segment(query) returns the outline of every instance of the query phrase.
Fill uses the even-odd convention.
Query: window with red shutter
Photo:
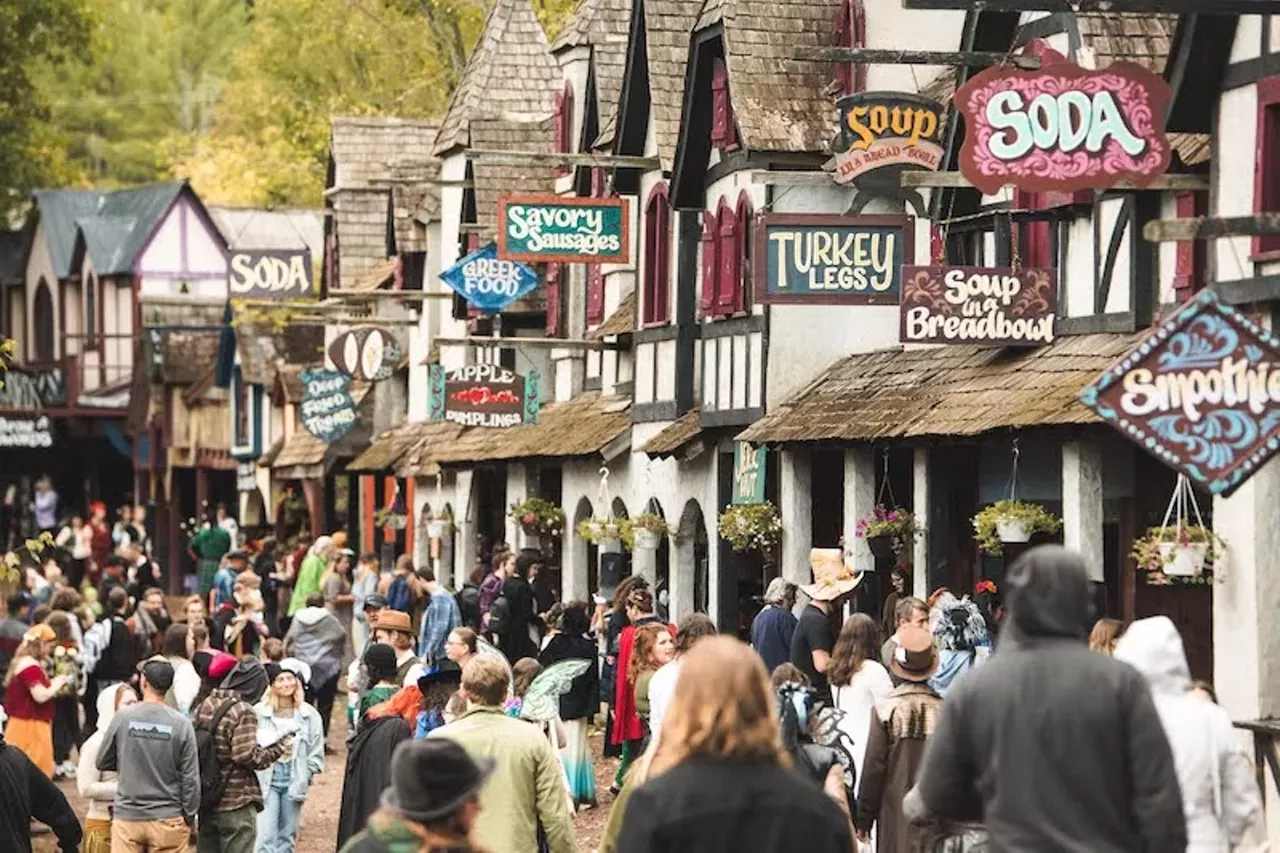
[[[1018,258],[1022,267],[1052,268],[1057,266],[1052,251],[1051,233],[1052,223],[1044,220],[1021,222],[1019,230]],[[1043,194],[1014,190],[1014,208],[1025,210],[1042,210],[1047,208],[1046,200]]]
[[[1179,242],[1176,247],[1175,272],[1173,283],[1175,302],[1182,303],[1205,286],[1205,253],[1206,245],[1204,241],[1190,240]],[[1208,207],[1208,192],[1183,192],[1177,194],[1175,198],[1177,218],[1189,218],[1206,215]]]
[[[1257,85],[1258,105],[1258,122],[1255,169],[1254,213],[1280,212],[1280,75],[1260,80]],[[1253,237],[1252,246],[1254,256],[1280,257],[1280,235]]]
[[[670,226],[670,210],[666,185],[659,184],[651,193],[645,209],[645,241],[643,303],[643,318],[646,326],[669,322]]]
[[[866,47],[866,21],[862,0],[841,0],[836,13],[835,28],[837,45],[848,47]],[[840,94],[847,95],[865,89],[865,65],[846,63],[835,63],[835,78]]]
[[[740,282],[740,257],[737,243],[738,223],[733,210],[722,200],[717,214],[719,243],[715,311],[719,315],[728,315],[734,313]]]
[[[714,315],[716,307],[719,239],[716,217],[711,211],[703,211],[703,227],[700,241],[701,253],[700,300],[699,305],[705,317]]]
[[[566,271],[564,265],[560,263],[552,263],[547,266],[546,277],[546,295],[545,300],[546,322],[546,334],[550,337],[559,337],[562,333],[562,297],[564,284],[563,279]]]
[[[736,253],[739,259],[738,268],[739,283],[735,293],[735,300],[731,310],[736,313],[745,311],[749,308],[752,289],[752,220],[752,206],[748,195],[744,189],[739,198],[737,209]]]
[[[573,123],[573,107],[574,97],[572,87],[567,81],[564,88],[555,98],[554,127],[554,143],[556,151],[562,153],[572,153],[573,149],[572,135]],[[560,165],[555,168],[558,175],[566,174],[571,170],[566,166]]]

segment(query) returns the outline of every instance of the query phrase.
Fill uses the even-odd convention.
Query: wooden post
[[[1280,235],[1280,213],[1262,213],[1247,216],[1220,218],[1200,217],[1181,219],[1148,221],[1143,230],[1144,239],[1151,242],[1179,242],[1189,240],[1214,240],[1232,237]]]
[[[959,65],[969,67],[985,67],[1008,65],[1023,69],[1039,69],[1042,63],[1039,56],[1019,55],[996,51],[939,51],[883,49],[847,47],[815,46],[798,48],[793,56],[797,59],[862,64],[943,65]]]

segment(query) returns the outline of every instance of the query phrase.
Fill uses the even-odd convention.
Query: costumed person
[[[369,818],[380,806],[380,796],[392,782],[391,764],[396,749],[402,742],[411,740],[413,732],[406,719],[383,703],[371,708],[361,719],[355,735],[350,741],[344,775],[336,849],[341,850],[348,840],[364,829]],[[386,645],[374,643],[368,651],[380,647],[387,650]]]
[[[66,676],[57,676],[50,680],[45,671],[45,664],[50,658],[56,639],[53,629],[43,622],[28,630],[11,663],[5,678],[5,711],[8,716],[4,737],[9,745],[23,751],[35,766],[51,778],[55,772],[53,737],[54,700],[67,681]]]
[[[846,620],[836,641],[827,675],[835,707],[843,715],[839,724],[854,744],[852,751],[855,769],[855,779],[860,779],[867,739],[875,706],[892,694],[893,684],[888,672],[879,660],[879,628],[869,615],[858,613]]]
[[[621,748],[621,761],[611,791],[615,793],[621,788],[626,769],[642,750],[646,732],[636,705],[635,684],[629,678],[637,628],[646,624],[661,624],[654,612],[653,596],[648,589],[633,589],[625,603],[626,613],[630,623],[619,635],[616,662],[616,690],[614,700],[614,723],[611,735],[612,742]]]
[[[106,561],[112,554],[113,548],[111,525],[107,522],[107,507],[102,501],[93,501],[90,505],[90,530],[91,555],[86,571],[86,581],[88,586],[96,588],[99,584]]]
[[[585,602],[575,601],[566,605],[561,616],[559,632],[551,639],[538,658],[547,671],[563,661],[584,661],[586,665],[582,673],[574,678],[567,692],[559,697],[559,715],[563,726],[566,743],[560,754],[575,806],[595,806],[596,791],[589,736],[589,725],[599,708],[599,687],[598,650],[595,641],[589,635],[589,618]]]
[[[117,683],[109,686],[99,693],[97,703],[99,728],[81,745],[76,778],[78,792],[89,804],[85,819],[82,853],[112,853],[111,830],[117,775],[115,771],[98,771],[96,764],[104,736],[114,716],[119,710],[139,702],[138,694],[128,685]]]
[[[309,597],[321,592],[321,581],[334,555],[333,539],[329,536],[319,536],[315,541],[298,569],[294,584],[288,612],[290,618],[294,617],[297,612],[305,607],[311,606],[308,601]]]
[[[939,664],[937,672],[929,679],[929,684],[942,698],[964,674],[985,661],[991,652],[991,643],[986,621],[977,605],[967,597],[958,600],[951,592],[945,592],[936,599],[930,612],[929,627],[939,651]]]
[[[432,671],[424,675],[418,680],[417,687],[421,695],[420,708],[415,721],[414,739],[423,739],[435,729],[445,725],[444,713],[449,701],[458,690],[461,683],[461,668],[449,661],[445,661]]]

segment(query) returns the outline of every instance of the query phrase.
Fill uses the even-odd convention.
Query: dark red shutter
[[[1190,240],[1178,242],[1176,249],[1175,273],[1173,282],[1175,301],[1182,303],[1205,286],[1205,249],[1206,245],[1204,241]],[[1207,214],[1208,201],[1207,192],[1182,192],[1175,195],[1177,218],[1190,218]]]
[[[929,263],[940,264],[945,263],[946,254],[945,247],[944,231],[941,225],[935,223],[930,226],[930,248]]]
[[[603,322],[605,318],[605,289],[602,265],[598,263],[587,264],[586,317],[587,326],[597,325]]]
[[[564,90],[555,97],[554,126],[554,146],[556,151],[560,153],[572,153],[573,101],[573,90],[571,85],[566,83]],[[566,165],[560,165],[555,168],[558,175],[566,174],[571,170]]]
[[[1280,116],[1280,75],[1260,80],[1257,85],[1258,108],[1257,119],[1258,123],[1255,168],[1254,213],[1280,212]],[[1254,256],[1266,253],[1280,252],[1280,235],[1253,237],[1252,246]]]
[[[713,147],[723,147],[727,146],[729,139],[728,129],[730,120],[729,111],[729,95],[727,69],[722,59],[717,59],[713,61],[712,78],[712,120],[711,139]]]
[[[1047,221],[1030,221],[1022,224],[1020,230],[1021,239],[1018,254],[1019,260],[1022,267],[1050,268],[1056,266],[1052,257],[1051,232],[1051,223]],[[1026,210],[1042,210],[1047,208],[1043,194],[1014,190],[1014,208]]]
[[[734,313],[740,281],[740,259],[737,242],[737,220],[732,210],[722,201],[718,213],[719,263],[715,309],[717,314],[729,314]]]
[[[752,229],[752,212],[750,202],[744,190],[740,198],[737,212],[736,253],[739,259],[738,266],[738,285],[736,289],[732,309],[735,313],[745,311],[748,307],[752,284]]]
[[[545,300],[546,320],[546,334],[550,337],[559,337],[562,332],[562,306],[563,278],[565,271],[564,265],[559,263],[552,263],[547,266],[546,277],[546,296]]]
[[[660,186],[652,194],[646,209],[644,316],[646,324],[666,323],[669,319],[670,226],[668,198],[665,187]]]
[[[703,211],[703,227],[701,237],[701,283],[700,306],[704,315],[709,316],[715,312],[718,276],[718,229],[715,215],[710,211]]]
[[[842,0],[837,10],[835,24],[836,42],[837,46],[856,47],[866,47],[866,20],[862,0]],[[865,65],[846,63],[835,63],[835,78],[840,94],[850,94],[865,89]]]

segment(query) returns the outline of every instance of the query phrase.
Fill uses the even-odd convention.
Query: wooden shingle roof
[[[390,189],[354,189],[334,194],[332,200],[338,257],[339,287],[346,289],[357,287],[357,283],[365,278],[367,273],[387,259],[387,223]]]
[[[993,429],[1097,423],[1100,419],[1076,399],[1080,391],[1147,335],[1146,331],[1133,334],[1101,334],[1063,337],[1043,348],[1023,350],[957,345],[909,350],[888,350],[849,356],[738,436],[739,440],[763,443],[834,440],[871,441],[888,438],[976,435]]]
[[[639,450],[650,457],[663,458],[677,453],[686,445],[701,435],[701,410],[693,409],[649,439]]]
[[[633,290],[623,298],[615,311],[611,314],[597,327],[586,334],[587,339],[593,340],[635,332],[636,327],[637,293]]]
[[[382,432],[374,438],[368,447],[346,466],[347,472],[368,473],[378,473],[392,469],[413,446],[417,440],[418,423],[406,421]]]
[[[482,240],[492,239],[496,232],[498,195],[514,192],[534,194],[549,194],[555,191],[555,167],[530,163],[520,164],[499,164],[477,161],[472,164],[477,224],[482,226]],[[475,148],[516,151],[552,152],[554,132],[550,118],[526,123],[504,119],[474,119],[471,125],[472,144]]]
[[[630,428],[629,398],[603,395],[599,392],[587,392],[565,402],[548,404],[541,410],[539,423],[503,429],[470,428],[451,441],[438,446],[432,454],[437,463],[463,463],[531,458],[553,458],[591,456],[598,453]]]
[[[439,156],[459,147],[481,147],[471,140],[472,123],[476,118],[489,117],[540,119],[550,116],[554,109],[554,97],[563,89],[563,76],[559,66],[551,55],[548,41],[529,0],[495,0],[479,40],[468,61],[436,138],[433,150]]]
[[[672,168],[679,135],[686,71],[690,50],[691,34],[702,5],[701,0],[636,0],[643,3],[649,84],[650,105],[658,152],[664,171]]]
[[[582,0],[569,21],[560,33],[551,48],[553,53],[579,46],[589,46],[591,50],[597,100],[597,113],[602,128],[616,114],[625,69],[632,0]],[[588,148],[593,146],[594,140],[587,140]]]
[[[334,117],[331,121],[330,156],[334,171],[331,189],[367,189],[375,187],[387,188],[395,183],[420,182],[428,179],[433,168],[438,171],[438,163],[431,152],[438,127],[436,120],[367,116],[355,117]]]

